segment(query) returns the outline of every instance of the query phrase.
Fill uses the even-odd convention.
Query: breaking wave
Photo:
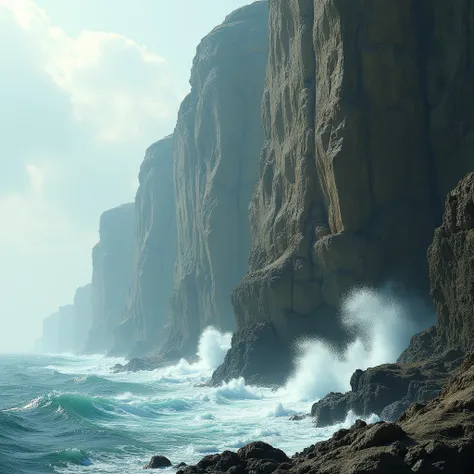
[[[419,324],[415,324],[410,316],[415,311],[428,312],[427,308],[419,301],[413,298],[395,297],[391,288],[383,290],[361,289],[350,293],[344,301],[342,311],[342,321],[349,332],[357,335],[341,355],[325,342],[318,340],[304,340],[299,343],[294,372],[280,393],[286,393],[297,400],[316,401],[332,391],[343,392],[350,390],[350,377],[356,369],[364,369],[385,363],[394,362],[407,346],[412,335],[420,329]]]

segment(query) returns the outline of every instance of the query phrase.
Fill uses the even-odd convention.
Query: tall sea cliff
[[[461,177],[474,166],[472,118],[470,111],[473,95],[471,59],[471,2],[363,0],[270,0],[269,55],[263,104],[263,117],[265,136],[258,183],[250,209],[253,241],[249,272],[232,294],[238,331],[234,337],[234,346],[216,381],[245,373],[249,376],[272,370],[272,354],[264,354],[268,361],[266,370],[262,365],[258,339],[248,334],[260,334],[262,341],[271,339],[278,355],[287,352],[287,363],[281,362],[282,370],[272,377],[281,382],[288,373],[292,344],[303,335],[322,337],[338,347],[350,338],[341,326],[339,312],[343,295],[358,285],[381,285],[392,280],[428,298],[426,252],[435,227],[440,221],[445,195]]]

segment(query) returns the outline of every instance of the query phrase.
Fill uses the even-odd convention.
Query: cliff
[[[139,187],[135,198],[136,228],[135,236],[136,258],[126,317],[117,330],[117,338],[115,351],[135,356],[144,354],[156,348],[163,339],[163,328],[167,321],[169,306],[169,298],[173,290],[173,278],[176,255],[176,223],[173,178],[172,136],[168,136],[152,145],[147,150],[139,174]]]
[[[132,279],[132,273],[135,256],[134,237],[135,222],[134,204],[126,204],[107,211],[102,214],[100,220],[99,233],[100,239],[93,249],[92,254],[93,269],[91,286],[93,315],[92,320],[92,325],[86,345],[86,352],[93,353],[101,353],[108,352],[114,346],[114,335],[116,328],[123,318],[126,309],[129,291]]]
[[[437,325],[414,336],[397,363],[356,371],[351,378],[351,391],[345,394],[331,393],[313,405],[312,414],[320,426],[329,425],[345,419],[348,409],[362,416],[376,414],[385,419],[394,420],[413,403],[426,401],[438,395],[446,381],[463,360],[463,355],[474,348],[473,315],[473,288],[474,276],[471,263],[473,252],[472,243],[474,235],[474,173],[468,173],[447,196],[442,223],[435,231],[433,241],[428,250],[428,261],[431,292],[436,310]]]
[[[315,335],[341,347],[350,337],[339,324],[339,310],[343,296],[357,285],[380,285],[388,281],[395,281],[420,294],[428,294],[426,251],[434,229],[441,219],[442,203],[447,192],[474,165],[472,115],[470,109],[473,97],[472,50],[472,16],[474,5],[470,0],[456,2],[403,0],[398,2],[387,0],[270,0],[269,57],[263,102],[264,142],[258,183],[250,207],[251,230],[253,238],[248,274],[232,294],[238,329],[233,345],[215,383],[244,371],[258,373],[252,367],[258,341],[244,336],[254,327],[262,327],[278,341],[276,354],[288,353],[282,369],[271,378],[280,383],[288,373],[291,344],[302,335]]]
[[[47,317],[43,320],[42,335],[40,347],[41,351],[44,352],[55,353],[74,352],[73,331],[75,327],[74,314],[73,305],[67,305],[59,307],[58,311]]]
[[[248,218],[248,207],[258,175],[258,160],[263,138],[260,116],[260,107],[266,66],[268,40],[267,35],[268,3],[260,1],[237,10],[228,16],[224,22],[203,39],[197,48],[191,73],[191,91],[181,105],[173,140],[174,179],[177,231],[177,256],[174,288],[170,305],[169,339],[164,349],[165,354],[177,351],[183,354],[194,354],[199,334],[207,326],[211,324],[223,330],[233,330],[235,326],[230,294],[247,270],[247,257],[250,247],[250,236]]]
[[[75,295],[73,304],[60,307],[57,312],[44,319],[43,326],[42,336],[36,348],[43,352],[57,352],[82,353],[91,327],[92,319],[91,285],[87,285],[77,289]]]

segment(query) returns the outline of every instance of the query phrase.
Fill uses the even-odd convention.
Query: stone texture
[[[197,48],[190,79],[192,89],[181,105],[174,134],[173,154],[177,231],[177,258],[174,290],[171,300],[169,338],[163,352],[178,351],[184,354],[195,353],[198,336],[205,327],[211,324],[223,330],[232,330],[235,326],[231,298],[232,289],[246,273],[250,239],[248,216],[248,207],[258,175],[258,160],[263,138],[260,116],[260,107],[267,57],[268,4],[260,1],[237,10],[203,39]]]
[[[442,225],[435,232],[433,242],[428,251],[429,271],[431,286],[431,294],[433,298],[437,316],[437,330],[441,344],[450,349],[460,349],[466,351],[474,349],[474,173],[469,173],[447,196]]]
[[[461,368],[438,397],[427,403],[414,405],[402,415],[396,423],[380,422],[370,425],[359,419],[350,429],[340,429],[329,439],[309,447],[289,458],[282,452],[263,442],[254,442],[242,448],[236,453],[228,451],[203,458],[196,466],[187,466],[177,474],[204,474],[219,473],[252,474],[256,473],[295,474],[321,473],[328,474],[407,474],[415,472],[426,474],[443,473],[471,474],[474,460],[474,356],[465,359]]]
[[[132,273],[135,256],[134,237],[135,219],[134,214],[134,204],[130,203],[114,208],[103,213],[100,219],[99,233],[100,239],[93,249],[92,254],[93,271],[91,287],[92,295],[93,319],[91,328],[85,350],[90,353],[107,353],[114,345],[114,334],[117,327],[123,318],[126,308],[129,291],[132,279]]]
[[[139,186],[135,200],[135,211],[136,215],[135,234],[136,259],[125,320],[117,327],[115,348],[114,352],[134,356],[143,355],[157,348],[164,337],[163,329],[167,322],[169,307],[169,299],[173,289],[173,277],[176,258],[176,223],[173,178],[173,170],[172,147],[173,139],[171,135],[149,146],[139,172]]]
[[[171,461],[167,458],[165,456],[158,455],[154,456],[153,456],[149,462],[145,467],[145,469],[155,469],[171,467],[172,465]]]
[[[428,295],[426,252],[435,226],[439,223],[445,194],[465,172],[474,167],[474,154],[469,152],[473,136],[471,108],[474,85],[470,54],[474,3],[469,0],[456,2],[403,0],[395,2],[388,0],[274,0],[269,2],[269,58],[263,102],[265,139],[261,159],[260,176],[250,208],[251,229],[253,240],[248,274],[232,294],[238,330],[259,322],[271,323],[284,346],[305,334],[317,335],[335,343],[343,343],[347,337],[337,320],[341,299],[348,290],[362,284],[378,285],[390,280],[407,286],[411,291]]]
[[[351,377],[351,391],[346,393],[331,393],[312,405],[311,413],[317,426],[328,426],[344,421],[350,409],[358,416],[365,417],[375,414],[387,421],[395,421],[411,404],[428,401],[439,395],[443,386],[462,362],[462,353],[455,351],[449,351],[437,357],[416,363],[408,363],[386,364],[370,368],[364,371],[358,369]]]

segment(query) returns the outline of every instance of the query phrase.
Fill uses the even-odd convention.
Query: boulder
[[[145,467],[145,469],[154,469],[171,467],[172,465],[171,461],[167,458],[163,456],[159,455],[155,455],[157,456],[153,456],[149,462]]]

